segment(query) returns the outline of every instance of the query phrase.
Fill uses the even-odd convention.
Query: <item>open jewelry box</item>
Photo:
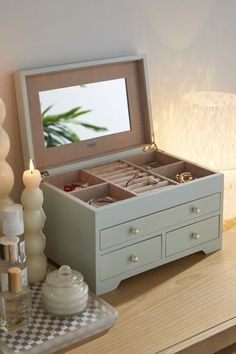
[[[115,289],[123,279],[201,250],[207,254],[221,248],[222,226],[223,175],[159,150],[153,137],[149,98],[146,80],[147,76],[144,56],[134,56],[108,60],[21,71],[16,74],[17,100],[18,104],[25,166],[28,167],[29,159],[33,158],[43,175],[44,208],[47,218],[44,231],[46,236],[46,256],[58,264],[66,264],[82,272],[91,290],[99,294]]]

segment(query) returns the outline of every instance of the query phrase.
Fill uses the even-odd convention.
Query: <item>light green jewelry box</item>
[[[44,176],[43,190],[44,194],[44,208],[47,218],[44,231],[46,236],[46,256],[58,264],[67,264],[81,272],[92,291],[99,294],[115,289],[123,279],[199,251],[203,251],[207,254],[221,248],[222,234],[223,174],[208,169],[162,151],[158,150],[153,134],[148,90],[146,65],[144,55],[21,71],[16,74],[16,83],[23,151],[26,168],[31,157]],[[72,136],[72,131],[80,140],[73,142],[66,140],[65,135]],[[59,140],[59,145],[48,147],[51,143]],[[54,110],[58,100],[61,111]]]

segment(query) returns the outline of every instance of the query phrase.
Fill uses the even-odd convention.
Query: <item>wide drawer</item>
[[[160,235],[144,241],[137,243],[134,245],[123,248],[109,253],[100,257],[100,279],[103,280],[116,275],[130,271],[153,262],[158,261],[161,257],[161,237]]]
[[[177,253],[196,246],[200,244],[204,243],[219,237],[219,216],[213,217],[190,225],[167,233],[166,236],[166,256],[170,256]]]
[[[220,209],[220,193],[193,201],[153,214],[137,219],[135,219],[119,225],[105,229],[100,231],[100,249],[104,249],[110,247],[120,244],[124,242],[134,240],[140,241],[141,238],[148,234],[155,233],[159,230],[179,223],[191,221],[195,218]]]

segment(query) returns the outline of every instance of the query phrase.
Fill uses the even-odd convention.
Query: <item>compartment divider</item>
[[[152,175],[160,178],[163,180],[165,180],[169,182],[169,183],[175,185],[179,183],[177,182],[173,179],[169,178],[164,175],[157,173],[153,172]]]
[[[170,179],[170,180],[174,180],[174,176],[178,173],[180,169],[182,169],[184,165],[183,161],[178,161],[180,162],[177,162],[167,165],[155,168],[154,170],[153,168],[153,173],[155,173],[163,176]]]
[[[132,192],[109,183],[105,182],[98,185],[72,192],[71,194],[75,197],[85,202],[89,205],[95,207],[95,208],[110,204],[112,204],[118,201],[127,199],[136,196],[136,193],[132,193]]]

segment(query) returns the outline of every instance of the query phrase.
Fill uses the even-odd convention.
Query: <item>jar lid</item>
[[[53,287],[62,288],[75,288],[79,286],[80,286],[83,281],[83,276],[80,272],[73,270],[68,266],[67,265],[63,265],[57,270],[53,271],[48,274],[46,279],[47,283],[53,286]]]

